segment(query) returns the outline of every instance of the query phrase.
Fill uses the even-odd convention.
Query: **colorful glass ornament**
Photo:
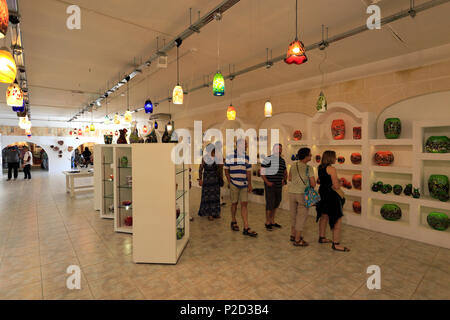
[[[325,96],[322,90],[319,95],[319,97],[317,101],[316,106],[317,112],[322,113],[326,112],[327,110],[327,101]]]
[[[332,121],[331,130],[333,139],[336,140],[340,140],[344,139],[345,135],[345,124],[344,120],[341,119],[337,119]]]
[[[6,100],[8,105],[11,106],[23,106],[24,102],[23,97],[23,92],[17,82],[15,82],[9,86],[6,92]]]
[[[95,127],[93,123],[90,125],[90,131],[93,132],[95,131]]]
[[[115,125],[119,125],[120,123],[120,119],[118,114],[117,113],[114,115],[114,119],[113,121]]]
[[[225,81],[223,75],[222,75],[219,70],[215,75],[213,81],[213,95],[216,96],[223,96],[225,93]]]
[[[158,129],[158,124],[156,120],[154,124],[154,129]]]
[[[82,128],[78,129],[78,136],[82,136],[82,129],[80,129]]]
[[[146,100],[144,106],[145,113],[153,113],[153,104],[150,99],[148,100]]]
[[[284,59],[285,63],[290,64],[295,64],[299,65],[304,63],[308,61],[305,51],[304,44],[296,38],[293,42],[290,43],[287,53],[287,57]]]
[[[132,113],[130,111],[126,111],[124,117],[124,122],[129,123],[133,122],[132,121]]]
[[[13,83],[16,77],[17,69],[16,65],[15,60],[12,55],[6,47],[5,47],[0,50],[0,83]]]

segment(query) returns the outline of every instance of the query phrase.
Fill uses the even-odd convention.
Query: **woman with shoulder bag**
[[[305,202],[305,191],[308,187],[313,189],[316,185],[315,177],[309,174],[314,172],[307,163],[312,159],[311,150],[308,148],[301,148],[297,155],[299,160],[292,165],[289,171],[288,181],[290,182],[288,186],[289,194],[289,202],[292,219],[291,222],[291,232],[290,241],[293,241],[293,246],[308,246],[308,244],[302,237],[303,228],[309,213],[309,208]]]
[[[203,158],[202,163],[199,169],[199,184],[202,189],[201,201],[198,213],[199,216],[207,216],[210,221],[214,220],[214,218],[220,218],[220,183],[221,185],[219,174],[220,169],[215,160],[215,150],[214,145],[210,144],[206,147],[207,154]],[[223,175],[222,177],[222,184],[223,182]]]
[[[319,243],[328,243],[332,242],[332,250],[341,251],[345,252],[350,251],[349,249],[340,245],[341,228],[343,213],[343,205],[345,200],[337,174],[336,168],[333,167],[336,161],[336,153],[333,151],[325,151],[322,156],[322,161],[318,169],[320,184],[319,192],[321,199],[316,207],[317,213],[317,217],[316,221],[319,221]],[[326,238],[326,225],[328,222],[333,233],[333,241]]]

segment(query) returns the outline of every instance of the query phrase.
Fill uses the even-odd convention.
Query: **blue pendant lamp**
[[[151,100],[149,99],[147,100],[146,101],[144,105],[145,113],[153,113],[153,104]]]

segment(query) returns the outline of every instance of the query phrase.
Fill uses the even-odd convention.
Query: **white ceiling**
[[[110,85],[126,72],[133,70],[134,61],[139,64],[149,58],[156,50],[156,37],[172,39],[189,26],[189,8],[193,8],[194,18],[200,9],[202,15],[219,4],[221,0],[98,0],[94,1],[82,0],[65,1],[59,0],[20,0],[20,6],[27,72],[30,90],[32,117],[65,120],[106,90],[108,80]],[[238,70],[266,61],[266,48],[272,49],[273,57],[285,54],[288,45],[295,36],[295,0],[242,0],[224,14],[221,22],[214,21],[186,40],[180,48],[180,79],[186,90],[204,83],[205,76],[209,75],[211,80],[218,67],[217,46],[220,42],[220,69],[227,75],[230,63]],[[419,14],[415,19],[406,18],[374,31],[368,31],[333,44],[326,50],[327,58],[322,67],[327,73],[450,43],[449,26],[450,2]],[[328,26],[330,37],[366,23],[367,0],[348,0],[342,1],[318,0],[313,1],[299,0],[299,36],[306,45],[321,41],[321,24]],[[233,82],[233,96],[319,75],[319,65],[325,53],[316,49],[308,52],[308,63],[300,66],[277,63],[269,70],[261,69],[237,78]],[[169,55],[169,68],[158,70],[154,64],[130,82],[130,104],[131,108],[142,107],[145,99],[159,100],[167,97],[176,83],[176,50],[172,49]],[[204,107],[222,100],[225,109],[230,100],[230,82],[226,81],[226,97],[213,97],[211,88],[199,90],[186,96],[184,106],[171,106],[171,112]],[[66,8],[73,3],[82,8],[81,30],[67,30],[66,25]],[[409,0],[379,0],[383,17],[409,8]],[[120,96],[123,90],[109,99],[109,113],[126,111],[126,96]],[[16,116],[5,106],[0,109],[0,118]],[[93,114],[96,119],[104,118],[105,105]],[[157,107],[157,112],[169,112],[168,102]],[[393,37],[393,30],[406,42],[401,43]],[[430,0],[416,0],[416,6]],[[6,89],[7,85],[0,85],[1,91]],[[275,93],[268,90],[268,95]]]

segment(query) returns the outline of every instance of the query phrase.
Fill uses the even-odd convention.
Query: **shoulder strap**
[[[298,162],[296,162],[296,167],[298,174],[304,185],[308,186],[303,179],[300,174],[298,168]]]

